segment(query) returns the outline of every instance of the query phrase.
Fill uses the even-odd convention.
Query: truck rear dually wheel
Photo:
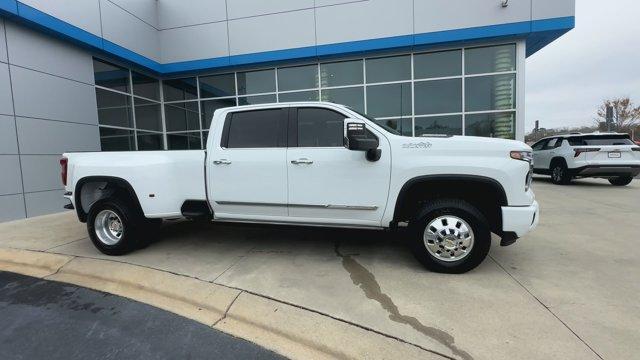
[[[415,257],[429,270],[442,273],[464,273],[478,266],[487,256],[491,243],[491,237],[489,227],[484,217],[477,209],[467,202],[456,199],[439,199],[431,202],[423,208],[415,219],[410,222],[412,240],[411,245]]]
[[[150,222],[130,205],[128,203],[117,198],[111,198],[97,201],[91,208],[88,214],[87,221],[87,228],[91,240],[98,250],[107,255],[122,255],[130,252],[142,246],[146,243],[146,236],[151,228]]]

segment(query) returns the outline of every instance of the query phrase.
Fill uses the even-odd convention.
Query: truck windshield
[[[621,135],[590,135],[574,137],[569,137],[568,139],[570,146],[579,146],[608,145],[634,145],[628,135],[623,134]]]
[[[348,107],[350,110],[371,121],[382,128],[386,131],[395,135],[402,135],[398,131],[386,125],[382,122],[378,122],[375,118],[373,118],[354,109],[350,107]]]

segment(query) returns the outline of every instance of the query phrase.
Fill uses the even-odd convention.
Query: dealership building
[[[524,139],[525,59],[574,27],[575,0],[108,0],[0,0],[0,222],[61,211],[64,204],[58,160],[62,152],[89,151],[202,149],[214,109],[236,105],[307,100],[329,101],[348,105],[407,136],[446,134]]]

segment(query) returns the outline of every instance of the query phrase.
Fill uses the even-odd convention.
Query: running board
[[[206,200],[186,200],[181,207],[181,214],[186,218],[196,220],[210,220],[213,218],[212,213],[208,204]]]

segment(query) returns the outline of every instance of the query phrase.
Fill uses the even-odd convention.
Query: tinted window
[[[116,129],[112,128],[100,127],[99,132],[100,133],[101,147],[102,151],[128,151],[135,150],[135,143],[133,131],[129,130]]]
[[[164,101],[174,101],[196,99],[198,94],[196,83],[197,83],[196,78],[193,77],[189,78],[179,79],[163,80]]]
[[[547,140],[540,140],[532,146],[532,149],[535,150],[541,150],[544,146]]]
[[[568,138],[569,144],[572,146],[604,145],[634,145],[634,144],[627,135],[595,135],[591,136],[572,137]]]
[[[414,76],[416,79],[425,78],[431,78],[453,76],[460,75],[462,70],[461,62],[462,64],[461,50],[455,50],[453,51],[440,52],[423,54],[418,54],[414,56]]]
[[[318,101],[319,97],[319,94],[317,90],[312,91],[291,92],[283,93],[279,93],[279,102],[307,101]]]
[[[327,101],[348,106],[355,110],[359,112],[364,112],[364,91],[363,87],[350,87],[348,88],[343,88],[329,89],[323,90],[321,95],[322,101]]]
[[[318,65],[309,65],[307,66],[285,68],[278,68],[278,87],[279,91],[318,88]]]
[[[206,130],[210,128],[212,118],[215,111],[216,110],[221,108],[235,106],[236,104],[236,98],[228,98],[227,99],[223,99],[207,100],[201,101],[201,112],[202,129]]]
[[[94,75],[95,84],[97,85],[124,92],[129,92],[129,73],[127,69],[95,59],[93,59]]]
[[[466,111],[476,111],[493,110],[514,109],[516,106],[516,95],[515,74],[505,74],[507,75],[484,76],[465,78],[465,97]]]
[[[282,109],[270,109],[263,110],[240,112],[233,113],[228,121],[230,122],[228,126],[228,148],[261,148],[284,147],[285,118]]]
[[[366,61],[366,74],[368,83],[385,82],[391,81],[408,80],[411,78],[411,57],[407,55],[403,56],[389,57],[384,58],[368,59]]]
[[[355,61],[348,61],[342,62],[321,64],[320,67],[321,85],[324,87],[361,84],[363,83],[363,65],[362,60],[357,60]]]
[[[138,132],[137,134],[138,150],[164,150],[164,145],[163,136],[162,134],[142,132]]]
[[[511,71],[515,70],[515,45],[513,44],[498,46],[467,49],[465,51],[465,73],[470,74],[487,73],[496,72]]]
[[[446,80],[439,80],[420,82],[415,82],[415,111],[416,115],[444,113],[452,113],[462,111],[462,83],[461,79],[448,79]]]
[[[131,103],[131,99],[129,95],[123,95],[118,93],[96,88],[96,93],[98,116],[98,121],[100,125],[109,125],[123,127],[133,127]]]
[[[182,103],[177,103],[165,104],[165,118],[167,131],[177,131],[196,130],[200,130],[198,103],[196,102],[186,102]]]
[[[227,74],[207,76],[202,76],[199,78],[200,94],[200,98],[235,96],[236,91],[235,86],[235,75],[233,74]]]
[[[396,84],[376,85],[367,87],[367,114],[374,117],[410,116],[412,110],[411,97],[412,99],[411,83],[398,83]]]
[[[451,116],[443,116],[419,117],[415,119],[415,136],[439,134],[454,135],[462,135],[462,115],[453,115]]]
[[[237,74],[238,88],[238,94],[242,95],[249,94],[253,94],[275,92],[275,72],[274,68],[269,70],[264,70],[240,73]]]
[[[549,140],[543,149],[544,150],[548,150],[554,148],[556,145],[558,138],[553,138]]]
[[[156,103],[138,98],[134,98],[135,107],[135,111],[136,127],[139,129],[151,130],[156,131],[162,131],[161,107],[160,103]]]
[[[331,110],[318,108],[299,108],[298,113],[297,130],[299,147],[340,147],[344,146],[344,120],[347,116]]]
[[[132,72],[133,88],[133,94],[155,100],[160,100],[160,84],[159,80],[158,80],[136,72]]]
[[[508,113],[497,113],[469,114],[465,115],[465,135],[470,136],[478,136],[493,137],[511,139],[515,139],[515,113],[510,112]]]

